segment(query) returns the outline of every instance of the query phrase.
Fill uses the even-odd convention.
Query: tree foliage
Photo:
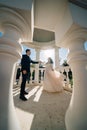
[[[67,60],[64,60],[63,64],[61,65],[64,66],[69,66],[69,63],[68,65]]]

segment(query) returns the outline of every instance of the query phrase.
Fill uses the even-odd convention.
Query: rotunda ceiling
[[[48,42],[56,40],[55,39],[55,33],[51,31],[41,29],[35,28],[34,29],[33,41],[40,42]]]

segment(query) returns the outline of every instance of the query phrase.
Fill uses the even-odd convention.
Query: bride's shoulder
[[[46,66],[49,66],[51,64],[47,63],[46,62]]]

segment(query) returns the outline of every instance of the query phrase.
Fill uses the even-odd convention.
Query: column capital
[[[15,42],[19,42],[20,39],[23,40],[23,35],[20,29],[13,25],[9,25],[5,26],[3,30],[4,30],[3,33],[3,37],[14,40]]]
[[[39,48],[35,48],[35,51],[40,52],[42,50]]]
[[[82,49],[83,47],[83,43],[84,45],[85,40],[81,38],[77,38],[79,39],[74,39],[71,41],[69,42],[71,43],[67,43],[67,45],[70,50],[73,50],[76,49],[74,50],[78,49]]]
[[[22,49],[21,42],[20,44],[19,39],[23,36],[19,33],[21,32],[19,31],[15,28],[13,27],[15,26],[6,26],[4,29],[2,37],[0,39],[0,55],[2,53],[12,55],[10,56],[14,56],[14,57],[17,62],[17,59],[21,58]]]
[[[69,63],[73,63],[74,61],[74,63],[79,61],[86,60],[87,60],[87,51],[85,51],[84,44],[85,40],[84,42],[84,39],[78,39],[74,40],[70,43],[68,47],[69,47],[69,51],[68,60]]]
[[[55,46],[54,49],[56,49],[56,50],[61,48],[57,46]]]
[[[19,59],[20,57],[21,59],[22,47],[21,49],[21,44],[18,43],[11,39],[5,38],[7,37],[3,37],[1,38],[0,39],[0,54],[5,54],[3,55],[7,54],[6,55],[8,54],[12,56],[14,56],[15,60]]]
[[[21,34],[21,36],[23,38],[23,41],[28,41],[31,40],[31,36],[33,35],[31,34],[32,31],[31,31],[30,23],[27,21],[27,17],[26,18],[24,17],[25,13],[22,12],[14,9],[14,8],[10,8],[11,7],[5,6],[3,5],[3,6],[1,6],[1,8],[0,8],[0,15],[1,17],[0,17],[0,29],[3,28],[4,31],[4,34],[6,32],[6,34],[9,34],[7,33],[9,31],[9,29],[13,28],[15,30],[20,33],[19,34]],[[19,35],[16,32],[13,38],[15,38],[15,36]],[[6,31],[7,30],[7,32]]]
[[[72,63],[77,64],[78,61],[78,65],[80,61],[82,65],[83,61],[87,62],[87,53],[84,49],[84,51],[77,51],[73,53],[69,53],[68,57],[68,61],[71,66]]]

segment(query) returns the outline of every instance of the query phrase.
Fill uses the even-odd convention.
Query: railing
[[[33,83],[42,84],[44,79],[44,76],[45,68],[39,68],[39,66],[37,65],[35,65],[35,68],[32,68],[31,66],[31,75],[29,79],[29,83],[32,84]]]
[[[25,83],[30,84],[42,84],[43,82],[44,76],[45,68],[39,68],[39,65],[37,64],[36,63],[35,67],[31,67],[30,71],[31,70],[30,78],[28,75],[27,82]],[[19,85],[20,85],[22,80],[22,75],[20,71],[20,75],[17,79],[16,76],[18,68],[19,68],[21,67],[17,66],[15,72],[16,73],[14,77],[14,84]]]
[[[29,78],[28,76],[27,83],[27,84],[32,85],[39,84],[43,84],[44,76],[45,68],[39,68],[39,65],[37,64],[36,63],[35,67],[31,67],[31,74]],[[68,76],[68,72],[70,68],[71,67],[61,67],[57,70],[60,71],[64,76],[63,75],[64,79],[64,85],[65,89],[70,89],[71,92],[72,84],[71,84]],[[15,78],[16,80],[15,84],[18,85],[20,85],[21,84],[22,76],[21,74],[20,77],[18,80]],[[16,73],[17,71],[17,70],[19,67],[18,65],[16,68]],[[63,74],[63,73],[65,69],[66,75]]]
[[[71,92],[72,92],[73,84],[73,78],[71,79],[69,79],[68,75],[69,69],[72,69],[68,66],[67,66],[63,67],[65,66],[60,66],[59,71],[64,75],[64,86],[65,90],[67,90]],[[66,73],[65,75],[62,73],[64,73],[64,69]],[[73,77],[73,76],[72,75],[72,77]]]

